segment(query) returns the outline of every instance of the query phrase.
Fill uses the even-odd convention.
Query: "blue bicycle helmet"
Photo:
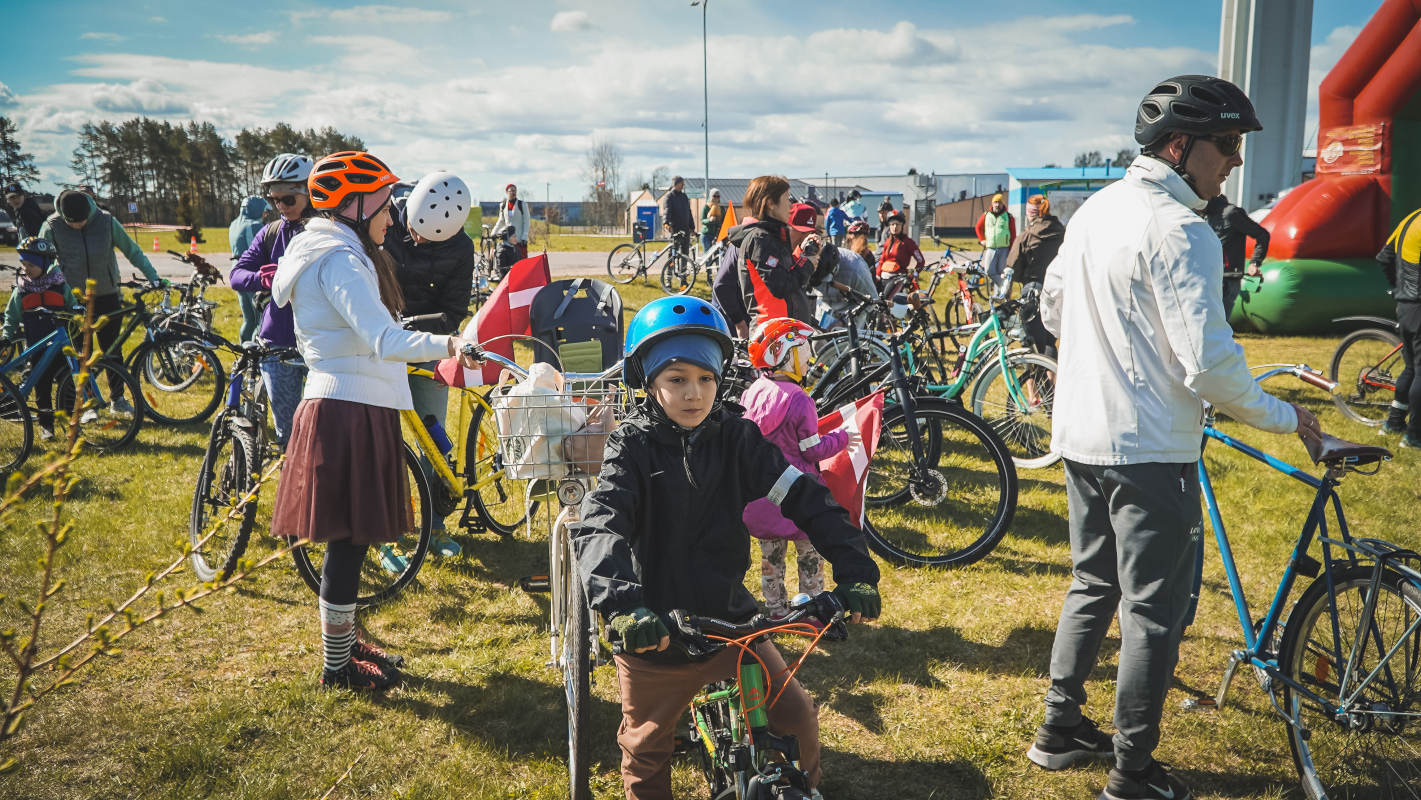
[[[697,333],[713,340],[719,345],[723,359],[728,363],[735,353],[729,326],[719,311],[706,301],[693,297],[663,297],[650,302],[639,311],[628,325],[624,339],[624,381],[634,389],[644,388],[645,376],[642,360],[655,344],[672,336],[687,333]]]

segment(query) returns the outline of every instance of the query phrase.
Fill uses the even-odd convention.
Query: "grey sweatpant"
[[[1202,530],[1200,491],[1194,464],[1153,463],[1094,467],[1064,459],[1074,577],[1062,610],[1051,657],[1051,685],[1046,696],[1046,724],[1070,727],[1079,723],[1086,696],[1084,685],[1097,660],[1101,644],[1119,608],[1121,636],[1114,722],[1117,729],[1114,739],[1117,766],[1124,771],[1148,767],[1160,738],[1160,718],[1178,658],[1178,647],[1190,601],[1194,555]]]

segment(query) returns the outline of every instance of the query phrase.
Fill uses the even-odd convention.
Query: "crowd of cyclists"
[[[1175,666],[1202,528],[1199,488],[1192,472],[1201,455],[1204,400],[1247,426],[1317,441],[1323,432],[1311,412],[1267,395],[1253,380],[1227,322],[1226,265],[1240,259],[1214,230],[1239,223],[1217,199],[1225,176],[1239,167],[1242,136],[1262,129],[1244,92],[1218,77],[1180,76],[1161,82],[1138,106],[1135,135],[1142,149],[1122,180],[1093,195],[1064,227],[1044,197],[1031,197],[1020,237],[999,196],[978,231],[991,276],[1038,299],[1039,315],[1025,322],[1031,339],[1059,361],[1052,448],[1063,455],[1073,571],[1055,634],[1044,720],[1027,755],[1052,771],[1086,758],[1111,761],[1105,800],[1189,800],[1179,775],[1154,759],[1163,708]],[[672,609],[734,622],[785,614],[787,543],[795,542],[800,591],[811,596],[830,589],[856,624],[892,612],[878,592],[880,573],[857,526],[826,488],[815,464],[859,440],[843,431],[818,435],[814,405],[800,385],[812,356],[809,336],[840,321],[853,293],[875,297],[887,286],[911,286],[925,259],[900,212],[885,213],[875,250],[859,196],[827,212],[791,198],[788,180],[767,174],[750,182],[713,286],[713,302],[672,296],[646,304],[625,329],[624,383],[644,396],[608,440],[601,472],[570,532],[585,596],[618,638],[614,653],[623,717],[617,736],[627,798],[669,798],[675,725],[701,686],[733,676],[738,655],[730,649],[701,662],[669,646]],[[396,684],[404,661],[358,636],[355,597],[367,558],[400,572],[392,543],[413,529],[399,410],[444,420],[448,389],[404,369],[452,358],[474,370],[473,342],[460,333],[472,291],[474,244],[463,229],[470,193],[459,178],[443,172],[405,183],[371,152],[340,152],[318,159],[283,153],[265,167],[261,189],[279,218],[234,237],[231,283],[242,298],[242,338],[300,350],[304,363],[272,358],[262,365],[284,463],[270,532],[326,544],[317,612],[323,655],[322,686],[372,691]],[[18,248],[25,270],[4,313],[5,338],[42,336],[35,309],[64,306],[70,289],[97,282],[96,312],[120,306],[116,248],[154,283],[158,274],[116,221],[82,192],[66,191],[39,232]],[[768,718],[775,734],[796,736],[812,798],[820,778],[817,706],[768,640],[755,646],[779,697]],[[1083,715],[1089,679],[1112,621],[1119,619],[1121,637],[1112,734]],[[1412,214],[1383,253],[1400,301],[1417,303],[1421,228]],[[734,407],[721,401],[736,338],[745,341],[759,378]],[[1415,409],[1421,384],[1402,377],[1389,429],[1421,442]],[[763,605],[744,587],[753,537],[761,540]],[[691,207],[673,196],[664,218],[675,236],[692,233]],[[702,213],[701,234],[718,234],[724,213],[714,192]],[[461,548],[440,529],[432,552],[451,557]],[[511,184],[501,218],[526,214]],[[1417,325],[1404,316],[1411,365]],[[52,413],[40,425],[52,435]]]

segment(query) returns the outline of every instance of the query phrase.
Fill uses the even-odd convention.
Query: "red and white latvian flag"
[[[504,337],[530,334],[529,308],[537,292],[550,283],[549,259],[545,253],[516,262],[464,331],[463,337],[477,341],[489,352],[513,358],[513,339]],[[480,373],[462,367],[456,358],[440,360],[435,370],[436,379],[451,387],[489,385],[496,383],[502,367],[492,362],[484,363]]]
[[[821,436],[837,429],[860,433],[860,442],[819,463],[822,476],[836,501],[849,512],[850,518],[859,528],[863,527],[865,489],[868,467],[879,440],[884,398],[883,392],[877,392],[869,397],[844,406],[819,420],[818,432]]]

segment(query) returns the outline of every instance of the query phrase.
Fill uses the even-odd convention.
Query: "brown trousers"
[[[623,713],[618,740],[623,752],[621,768],[627,800],[672,800],[670,761],[673,753],[675,728],[684,710],[705,685],[738,677],[739,648],[729,648],[708,661],[698,663],[666,665],[624,655],[615,656]],[[768,713],[771,731],[780,736],[792,735],[798,738],[801,764],[812,788],[818,785],[821,774],[817,706],[797,680],[792,680]],[[773,644],[765,641],[754,648],[772,676],[769,698],[774,698],[784,680],[785,662]]]

